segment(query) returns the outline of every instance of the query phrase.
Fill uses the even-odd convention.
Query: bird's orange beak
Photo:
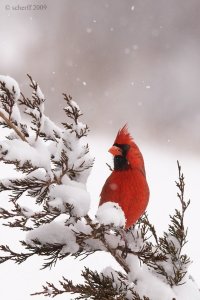
[[[109,152],[114,156],[120,156],[118,155],[122,156],[122,152],[120,148],[116,146],[112,146],[108,151]]]

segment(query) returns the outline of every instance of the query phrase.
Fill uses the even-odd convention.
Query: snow
[[[110,184],[111,191],[112,190],[117,190],[118,189],[118,185],[114,183]]]
[[[12,115],[11,113],[12,120],[16,121],[18,123],[22,122],[21,121],[21,114],[18,106],[17,103],[15,103],[12,108]]]
[[[151,200],[148,209],[148,214],[150,214],[150,220],[156,227],[158,235],[163,234],[163,230],[166,230],[169,220],[169,214],[173,214],[174,207],[178,207],[179,203],[176,200],[176,188],[173,182],[177,177],[176,161],[175,157],[164,151],[163,152],[155,151],[154,146],[153,148],[146,146],[146,152],[144,153],[146,158],[146,168],[148,171],[148,178],[151,188]],[[186,283],[177,287],[170,288],[162,279],[155,276],[155,273],[151,272],[144,266],[140,264],[137,257],[129,254],[126,259],[131,270],[129,277],[132,282],[138,279],[137,283],[137,291],[141,290],[141,294],[147,292],[150,299],[154,300],[161,299],[172,300],[173,298],[177,300],[200,300],[200,293],[196,284],[186,277],[183,281],[186,281]],[[96,153],[96,158],[93,170],[91,175],[89,178],[89,189],[93,198],[99,194],[106,178],[109,176],[109,171],[107,167],[102,165],[102,155],[104,160],[110,164],[110,157],[103,149],[108,149],[110,145],[109,142],[99,138],[96,140],[91,142],[94,148],[94,152]],[[188,225],[191,230],[189,230],[189,234],[196,226],[191,227],[192,218],[195,213],[198,215],[194,208],[196,203],[197,211],[198,209],[198,198],[195,192],[198,187],[198,179],[193,177],[194,170],[198,170],[196,165],[197,161],[186,158],[184,160],[181,155],[181,160],[184,161],[183,170],[187,176],[185,180],[190,182],[187,185],[187,195],[191,195],[193,200],[187,213],[191,215],[189,221],[187,218]],[[126,239],[132,251],[140,251],[143,244],[142,238],[137,236],[137,232],[134,230],[127,234]],[[189,269],[189,273],[195,274],[195,276],[198,280],[198,253],[196,253],[196,258]],[[193,256],[188,251],[194,250],[197,248],[192,246],[192,240],[189,236],[189,241],[185,247],[189,247],[182,252],[184,253],[188,253],[193,261]],[[109,245],[115,247],[118,242],[111,234],[106,236]],[[98,201],[92,203],[92,209],[96,212]],[[95,187],[93,177],[97,178],[99,183],[98,187]],[[157,162],[156,167],[152,169],[152,161],[156,162],[159,156],[159,162]],[[168,234],[168,238],[175,243],[174,238]],[[112,273],[119,269],[115,265],[114,270],[110,269]],[[163,190],[167,190],[167,195],[163,197]],[[160,175],[160,185],[157,184],[157,179]],[[164,197],[167,201],[158,202]],[[165,263],[165,269],[169,264],[170,263]],[[102,149],[98,149],[100,144],[102,145]],[[197,232],[193,241],[195,243]],[[195,185],[194,182],[191,178],[195,178]],[[113,266],[112,261],[109,266]],[[188,190],[190,187],[190,193]]]
[[[72,106],[77,110],[81,112],[80,109],[79,105],[73,100],[70,100],[70,102],[71,106]],[[66,106],[65,109],[70,110],[72,113],[72,108],[70,106]]]
[[[82,221],[78,220],[73,226],[74,226],[73,229],[74,230],[77,232],[81,232],[88,235],[92,232],[90,231],[92,231],[91,226],[90,226],[86,224]]]
[[[174,300],[172,299],[181,300],[200,300],[200,293],[198,288],[192,280],[189,277],[187,281],[184,285],[177,286],[172,288],[164,282],[159,278],[154,275],[145,265],[141,265],[138,258],[134,255],[129,254],[126,259],[126,260],[131,271],[128,276],[128,280],[126,282],[127,286],[126,290],[127,290],[126,298],[132,300],[132,296],[128,289],[129,288],[133,288],[140,296],[143,300],[143,296],[148,296],[152,300]],[[118,273],[110,266],[103,269],[102,272],[104,275],[114,279],[113,286],[120,288],[121,284]]]
[[[20,95],[20,89],[18,83],[12,77],[3,75],[0,75],[0,81],[5,83],[6,88],[9,90],[13,97],[14,103],[12,107],[12,115],[11,113],[12,120],[16,121],[17,123],[21,122],[21,116],[19,108],[17,104],[17,100],[19,99]],[[0,89],[0,96],[3,96],[4,93],[3,90]],[[7,116],[7,113],[3,110],[4,115]],[[1,107],[1,101],[0,103],[0,109]],[[13,89],[14,87],[14,91],[13,93]]]
[[[180,268],[180,260],[176,261],[175,262],[174,260],[172,264],[173,257],[171,255],[167,254],[166,253],[167,261],[165,261],[159,262],[159,265],[164,268],[165,271],[167,272],[168,276],[174,276],[174,266],[177,266],[177,268]],[[173,236],[170,234],[166,234],[166,239],[168,242],[170,247],[175,248],[177,252],[180,248],[180,244],[178,240]],[[186,263],[182,265],[182,272],[187,272],[188,268],[191,264],[191,262]],[[180,284],[184,283],[185,282],[185,278],[184,276],[181,282],[180,280]]]
[[[107,277],[109,277],[113,279],[114,279],[114,280],[113,284],[112,284],[114,288],[122,286],[121,285],[121,283],[119,279],[119,275],[117,273],[113,268],[109,266],[109,267],[104,268],[102,271],[103,275]]]
[[[49,224],[43,225],[36,229],[31,230],[27,235],[26,240],[30,245],[35,245],[34,240],[38,240],[42,244],[58,244],[62,245],[61,253],[75,253],[79,250],[79,246],[76,242],[75,232],[81,232],[85,234],[90,234],[92,229],[82,217],[88,213],[90,206],[90,194],[87,192],[85,183],[89,174],[90,170],[79,171],[85,175],[76,176],[75,180],[71,180],[67,174],[63,175],[61,168],[58,167],[54,172],[55,177],[51,177],[53,182],[50,186],[50,191],[48,203],[49,208],[58,208],[65,218],[66,223],[54,221]],[[52,164],[50,155],[54,155],[55,159],[59,160],[63,149],[65,150],[68,158],[67,165],[73,170],[79,170],[84,163],[87,167],[91,162],[91,158],[89,154],[85,154],[87,149],[85,138],[79,140],[75,135],[85,129],[84,123],[73,124],[73,133],[69,130],[64,130],[57,126],[46,116],[42,115],[42,130],[50,137],[54,137],[54,131],[58,136],[55,141],[49,141],[46,143],[39,137],[35,142],[35,136],[31,135],[27,139],[29,143],[23,142],[16,135],[14,140],[6,140],[0,143],[0,151],[3,157],[9,160],[18,160],[22,164],[29,160],[37,169],[26,176],[29,178],[36,178],[42,180],[46,180],[51,171]],[[142,298],[144,294],[153,300],[160,300],[160,295],[162,295],[162,300],[172,300],[173,297],[177,300],[200,300],[200,294],[198,289],[194,282],[188,277],[184,278],[186,284],[179,287],[172,288],[159,276],[145,265],[141,264],[136,256],[127,254],[126,261],[130,269],[128,276],[128,285],[133,286]],[[99,207],[94,222],[107,225],[112,224],[117,227],[124,227],[126,221],[123,211],[117,203],[107,202]],[[134,230],[126,236],[128,244],[133,251],[139,251],[143,245],[139,230]],[[105,238],[107,243],[113,248],[124,242],[119,236],[115,236],[114,231],[110,230],[110,234],[107,234]],[[85,249],[106,250],[101,242],[90,237],[86,242]],[[120,284],[117,273],[110,266],[103,272],[109,276],[113,275],[116,281],[114,285]],[[21,206],[22,214],[28,218],[30,218],[36,213],[25,205]],[[12,116],[18,123],[21,119],[20,112],[16,102],[13,107],[13,112]],[[72,214],[66,222],[66,203],[72,207]],[[162,263],[169,274],[173,270],[170,261]],[[36,93],[39,98],[45,99],[38,85]],[[167,239],[178,247],[177,242],[170,234]],[[111,189],[115,190],[119,187],[115,184],[111,184]],[[79,110],[78,106],[74,101],[70,101],[72,105]],[[10,182],[7,178],[2,181],[8,186]],[[63,138],[67,142],[69,147],[64,147]],[[10,85],[9,89],[13,86],[12,80],[7,80]],[[44,111],[43,102],[40,107],[42,114]],[[56,175],[59,180],[59,184],[56,183]],[[82,218],[78,222],[76,217]],[[17,98],[17,92],[15,96]]]
[[[176,297],[177,300],[199,300],[200,298],[200,291],[198,287],[195,282],[194,282],[190,276],[186,276],[186,281],[183,285],[179,286],[177,286],[173,287],[173,290],[177,296]]]
[[[122,241],[120,235],[116,236],[114,233],[113,235],[111,230],[110,233],[110,234],[105,236],[105,238],[110,247],[114,248],[113,249],[115,248],[122,243],[124,246],[124,241]]]
[[[6,88],[8,88],[11,94],[12,93],[14,97],[15,102],[16,101],[19,99],[20,95],[20,89],[18,83],[17,84],[16,80],[9,76],[5,75],[0,75],[0,80],[1,82],[5,82],[6,86]],[[2,90],[0,90],[0,95],[2,95]],[[15,93],[13,93],[13,88],[14,86]]]
[[[135,287],[136,291],[138,292],[140,296],[147,295],[150,299],[155,300],[160,300],[162,294],[162,300],[172,300],[174,297],[176,300],[184,300],[182,299],[176,299],[176,295],[173,291],[170,286],[165,283],[159,278],[152,274],[145,265],[143,265],[140,272],[137,275],[137,283]],[[134,271],[134,267],[132,271],[133,273]]]
[[[145,265],[141,265],[137,257],[133,255],[128,255],[126,260],[130,269],[128,284],[134,287],[141,297],[144,295],[148,295],[153,300],[160,300],[160,296],[162,295],[162,300],[171,300],[174,298],[177,300],[200,300],[200,294],[198,288],[190,278],[185,278],[186,284],[171,289],[161,278],[155,276],[155,272],[151,272]],[[26,240],[29,244],[34,245],[33,239],[39,240],[42,244],[49,243],[54,243],[63,245],[61,253],[75,253],[79,248],[73,232],[82,232],[86,234],[91,234],[91,227],[87,225],[80,219],[77,223],[68,227],[62,223],[54,222],[41,226],[37,229],[34,229],[27,234]],[[49,202],[53,206],[60,205],[63,207],[65,203],[68,203],[67,197],[77,197],[77,204],[74,198],[74,202],[77,207],[83,205],[83,203],[79,201],[80,197],[82,202],[82,193],[86,192],[85,184],[72,180],[66,175],[64,175],[60,186],[53,188],[53,184],[50,192],[51,198]],[[115,226],[122,226],[125,224],[125,219],[123,213],[116,203],[110,202],[99,207],[97,214],[97,220],[101,223],[107,224],[114,223]],[[127,235],[127,240],[133,251],[137,251],[141,249],[142,243],[142,239],[137,235],[138,231],[132,231],[132,235],[131,233]],[[116,272],[112,267],[108,267],[102,271],[105,275],[114,277],[116,282],[113,284],[120,286],[120,281]],[[115,247],[120,243],[119,236],[115,237],[112,231],[110,235],[106,235],[106,239],[110,246]],[[32,172],[27,176],[44,179],[47,173],[42,167]],[[87,243],[90,249],[104,249],[102,244],[97,241],[88,238]],[[22,207],[23,213],[26,217],[31,217],[32,211],[25,206]],[[168,234],[168,239],[174,243],[176,242],[172,236]],[[121,223],[121,219],[120,212],[122,215],[123,225]],[[133,299],[129,297],[127,292],[127,299]],[[66,277],[70,278],[71,273]],[[93,179],[93,186],[95,186]]]
[[[21,206],[21,211],[25,217],[29,218],[33,216],[35,214],[34,211],[27,207]]]
[[[137,256],[136,255],[128,254],[126,258],[126,261],[129,267],[130,271],[128,275],[130,281],[134,282],[138,277],[138,275],[141,271],[141,264]]]
[[[24,110],[26,114],[31,116],[32,113],[38,120],[39,120],[41,125],[40,124],[41,129],[43,127],[44,119],[44,113],[43,115],[44,108],[44,104],[43,102],[38,106],[40,107],[35,107],[34,109],[32,108],[27,108],[26,106]],[[30,118],[32,122],[32,117],[30,117]],[[35,125],[31,127],[36,127]]]
[[[54,132],[55,132],[59,135],[61,135],[62,132],[60,127],[59,127],[46,116],[43,116],[43,123],[41,129],[41,131],[45,132],[47,136],[48,137],[52,137],[54,136]]]
[[[40,168],[37,169],[31,172],[27,175],[25,176],[28,178],[33,178],[33,177],[38,179],[40,180],[44,180],[44,182],[47,178],[47,174],[45,170],[46,169]]]
[[[83,183],[86,183],[88,177],[91,171],[89,167],[92,163],[93,159],[91,158],[90,153],[86,153],[87,151],[87,142],[84,136],[80,140],[76,136],[76,132],[81,135],[81,132],[85,130],[86,125],[81,122],[76,122],[78,123],[73,125],[73,130],[66,130],[62,129],[53,123],[49,118],[45,116],[43,120],[42,132],[46,133],[47,137],[51,137],[55,139],[54,131],[58,137],[56,142],[52,142],[48,144],[48,149],[51,155],[53,155],[55,161],[60,160],[63,149],[67,155],[68,159],[67,163],[69,169],[77,171],[76,176],[76,180]],[[72,103],[75,109],[79,110],[78,105],[73,101],[70,102]],[[71,109],[72,108],[66,107],[66,109]],[[66,145],[65,147],[64,142]]]
[[[65,182],[68,184],[52,185],[50,187],[50,201],[48,202],[49,206],[58,208],[62,212],[66,211],[65,210],[65,204],[69,204],[72,205],[72,214],[78,217],[84,216],[88,213],[90,206],[90,196],[86,189],[86,187],[81,183],[71,180],[67,180],[66,182],[66,175],[65,177]]]
[[[186,283],[182,285],[176,286],[172,288],[151,271],[145,264],[141,265],[138,258],[134,255],[128,254],[126,260],[130,269],[129,278],[130,281],[135,282],[135,289],[141,297],[144,295],[148,295],[149,298],[153,300],[160,300],[162,294],[162,300],[170,300],[174,299],[179,300],[200,300],[200,293],[198,288],[194,282],[189,278],[184,278]]]
[[[8,151],[6,155],[4,155],[5,159],[12,161],[14,160],[18,160],[20,165],[22,166],[25,162],[29,161],[31,162],[33,166],[42,167],[46,169],[46,170],[50,172],[50,154],[44,146],[43,144],[38,141],[33,144],[32,146],[25,142],[24,141],[15,139],[16,140],[7,140],[0,142],[0,156],[7,151]]]
[[[68,167],[74,170],[78,170],[82,169],[81,165],[82,166],[86,169],[79,172],[76,175],[76,180],[79,182],[86,183],[88,177],[91,171],[91,168],[87,168],[87,166],[91,165],[93,160],[90,155],[90,153],[85,154],[86,150],[86,142],[84,137],[80,140],[76,138],[75,134],[72,134],[68,131],[67,131],[63,133],[62,138],[64,138],[67,142],[71,149],[71,151],[67,151],[68,159]],[[63,143],[61,139],[57,146],[57,151],[55,154],[55,158],[59,157],[60,154],[62,150],[62,147]],[[79,133],[79,128],[75,128]]]
[[[79,248],[78,244],[76,243],[76,239],[74,234],[73,233],[69,228],[62,224],[60,224],[56,222],[52,222],[49,224],[45,224],[40,226],[40,227],[29,232],[28,233],[26,237],[26,242],[30,245],[34,246],[35,245],[34,240],[38,240],[41,244],[58,244],[63,245],[62,252],[63,254],[71,252],[72,253],[77,252]]]
[[[115,226],[124,227],[126,222],[125,216],[124,213],[118,203],[111,202],[107,202],[103,204],[98,208],[98,210],[96,216],[100,224],[106,224],[104,225],[112,224]]]
[[[169,285],[167,284],[154,274],[147,266],[143,264],[141,266],[141,264],[137,256],[130,254],[128,254],[126,260],[127,263],[130,269],[129,275],[128,275],[130,282],[135,282],[135,287],[134,285],[136,292],[141,296],[139,297],[148,296],[150,299],[155,300],[160,300],[161,294],[162,296],[162,300],[172,300],[174,297],[177,300],[176,295]]]
[[[39,98],[42,100],[46,99],[45,98],[44,95],[41,90],[40,86],[37,84],[37,89],[36,94],[38,97]],[[42,112],[43,112],[43,111],[42,110]]]
[[[141,250],[143,246],[143,242],[142,233],[140,229],[138,228],[132,230],[126,234],[126,239],[129,244],[130,249],[133,251],[139,251]]]
[[[92,28],[89,28],[89,26],[86,30],[86,31],[88,34],[92,33]]]

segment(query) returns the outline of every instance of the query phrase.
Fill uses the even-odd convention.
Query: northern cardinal
[[[127,229],[133,225],[140,217],[144,212],[147,206],[149,198],[149,190],[146,178],[144,163],[143,157],[138,147],[133,140],[133,139],[128,131],[127,125],[125,125],[118,133],[115,140],[113,146],[108,150],[114,157],[114,169],[111,174],[107,179],[102,189],[100,196],[100,201],[99,206],[108,201],[115,202],[119,204],[125,214],[126,222],[125,228]]]

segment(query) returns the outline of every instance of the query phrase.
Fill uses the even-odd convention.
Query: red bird
[[[144,163],[143,157],[138,147],[133,140],[127,129],[127,125],[125,125],[118,133],[113,146],[108,150],[114,157],[114,169],[110,176],[107,179],[102,189],[100,196],[100,201],[99,206],[106,202],[110,202],[109,201],[118,203],[122,209],[125,215],[126,221],[126,229],[132,226],[140,217],[144,212],[147,206],[149,198],[149,190],[146,178]]]

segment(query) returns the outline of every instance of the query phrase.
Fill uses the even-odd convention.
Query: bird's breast
[[[137,220],[144,212],[148,203],[149,197],[149,190],[145,175],[143,171],[138,168],[121,171],[113,171],[109,178],[107,180],[102,190],[101,197],[101,205],[105,202],[110,201],[118,203],[124,211],[127,222],[127,228],[136,222]]]

